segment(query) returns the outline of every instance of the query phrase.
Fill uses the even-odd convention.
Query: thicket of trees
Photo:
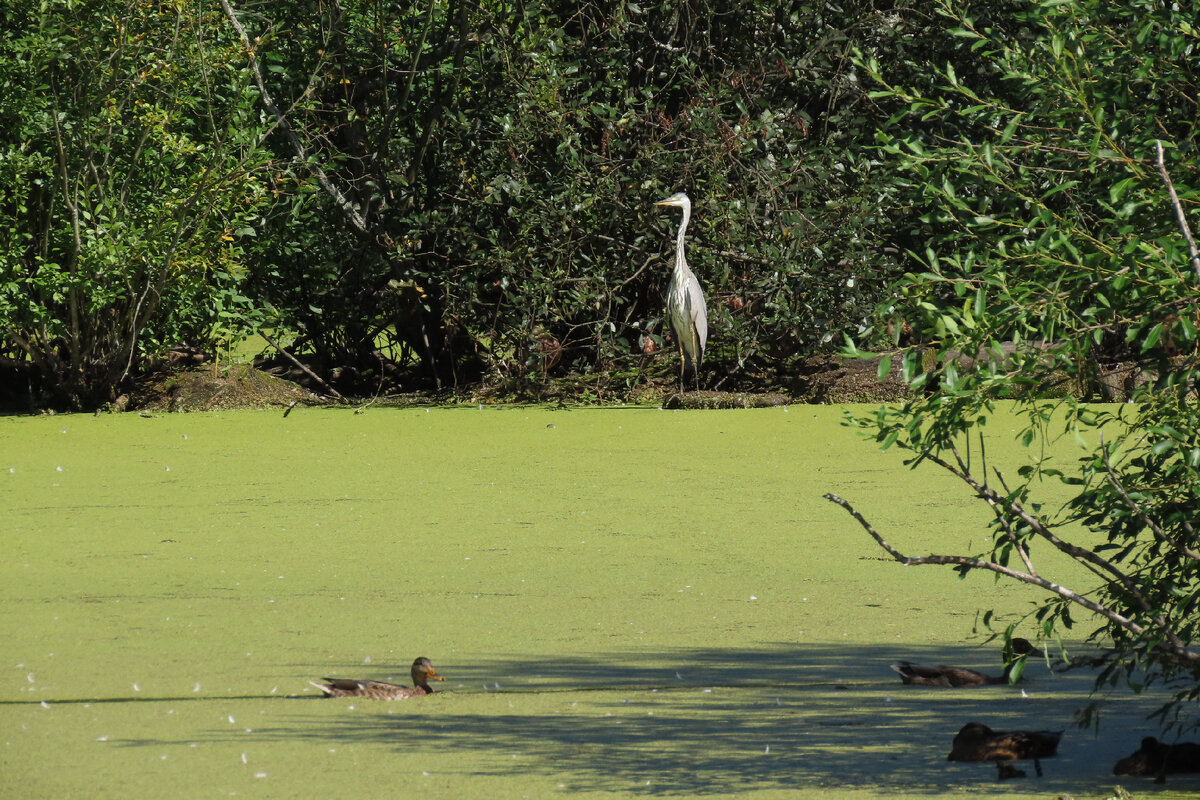
[[[258,100],[248,87],[244,55],[222,43],[214,15],[173,13],[162,3],[132,3],[8,4],[0,12],[7,35],[0,45],[0,369],[6,404],[89,406],[111,399],[149,355],[187,338],[208,342],[221,333],[225,318],[250,302],[241,294],[247,268],[233,242],[253,227],[265,206],[264,166],[271,155],[257,146]]]
[[[929,295],[933,306],[962,289],[933,258],[957,259],[952,268],[1011,286],[1018,309],[1037,306],[1038,282],[1020,280],[1020,265],[1053,251],[1068,266],[1073,239],[1061,231],[1064,210],[1095,231],[1113,224],[1127,247],[1157,248],[1171,264],[1179,243],[1137,225],[1147,211],[1148,141],[1162,137],[1186,206],[1196,163],[1189,139],[1195,113],[1188,54],[1196,39],[1185,10],[1166,12],[1157,1],[1128,6],[1146,55],[1141,62],[1100,3],[1068,2],[1084,41],[1114,43],[1064,55],[1059,33],[1038,23],[1038,3],[940,4],[851,0],[842,4],[689,2],[643,5],[429,1],[425,3],[305,2],[275,5],[93,1],[0,9],[10,36],[0,47],[0,367],[8,405],[88,407],[110,401],[154,354],[184,341],[207,348],[256,330],[269,331],[345,392],[454,387],[482,380],[515,388],[552,372],[618,385],[665,373],[662,310],[674,220],[649,204],[680,188],[695,199],[689,258],[711,298],[710,385],[766,384],[794,373],[796,357],[871,339],[889,299]],[[1095,388],[1107,363],[1132,353],[1110,307],[1093,308],[1093,340],[1072,343],[1071,358],[1088,363]],[[975,27],[1060,53],[1044,74],[1017,76],[1006,56],[955,30],[960,11]],[[1091,95],[1079,119],[1061,113],[1031,140],[1032,105],[1049,93]],[[1015,228],[991,207],[1004,192],[1041,210]],[[1002,268],[980,260],[975,242],[994,242],[1013,256]],[[894,331],[921,324],[922,307],[896,305]],[[977,148],[972,159],[944,158],[960,141]],[[1185,323],[1161,318],[1169,342]],[[996,317],[995,333],[1011,339],[1013,325]]]
[[[204,347],[251,330],[273,331],[345,392],[375,391],[384,368],[390,385],[412,389],[540,379],[547,368],[619,384],[669,366],[647,352],[662,351],[662,310],[674,221],[650,203],[681,188],[695,198],[690,259],[711,297],[710,381],[763,380],[796,357],[870,331],[875,304],[901,269],[918,227],[896,203],[897,187],[872,146],[875,129],[890,113],[871,98],[852,57],[858,47],[895,61],[900,74],[918,73],[944,43],[935,19],[898,3],[799,4],[696,2],[653,4],[458,2],[314,2],[253,6],[105,1],[0,9],[12,37],[0,44],[4,123],[0,143],[0,366],[24,403],[88,406],[110,401],[149,354],[184,340]]]

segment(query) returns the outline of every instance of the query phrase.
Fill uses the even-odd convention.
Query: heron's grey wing
[[[693,276],[690,286],[690,302],[693,309],[693,324],[695,328],[695,333],[699,346],[699,351],[697,355],[697,363],[701,361],[705,350],[708,332],[707,319],[707,313],[705,299],[698,283]]]
[[[681,337],[682,331],[677,323],[677,318],[679,314],[677,309],[669,307],[666,315],[667,323],[673,339],[677,347],[682,347],[682,343],[683,339]]]
[[[678,280],[678,274],[674,274],[668,287],[667,300],[667,319],[674,339],[678,347],[684,347],[685,335],[690,341],[690,327],[691,313],[689,308],[690,296],[688,289],[689,285],[686,274],[682,283]]]
[[[689,269],[685,289],[687,311],[695,341],[698,346],[698,351],[696,355],[696,364],[697,370],[703,357],[707,339],[707,313],[705,299],[696,276]]]

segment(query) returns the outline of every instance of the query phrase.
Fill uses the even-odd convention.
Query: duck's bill
[[[432,680],[445,681],[446,679],[438,674],[437,674],[435,670],[431,668],[427,675],[427,679]]]

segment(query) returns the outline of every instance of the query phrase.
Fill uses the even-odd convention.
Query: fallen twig
[[[259,335],[288,360],[323,387],[329,394],[340,402],[348,402],[341,394],[306,365],[301,362],[266,333],[259,331]]]

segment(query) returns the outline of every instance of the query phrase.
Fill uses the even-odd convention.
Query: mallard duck
[[[411,674],[414,686],[412,688],[390,683],[368,680],[324,678],[325,683],[310,682],[328,697],[359,697],[384,700],[396,700],[421,697],[435,692],[428,684],[429,680],[445,681],[443,677],[437,674],[429,659],[425,657],[419,657],[412,663]]]
[[[1169,745],[1158,741],[1153,737],[1147,737],[1142,740],[1140,749],[1132,754],[1118,761],[1113,768],[1113,774],[1142,775],[1155,775],[1155,783],[1165,783],[1165,775],[1171,773],[1200,772],[1200,744],[1189,742],[1181,742]]]
[[[1041,655],[1041,651],[1024,638],[1013,638],[1004,651],[1004,673],[1000,676],[990,676],[974,670],[944,665],[931,666],[902,661],[889,666],[897,672],[905,685],[914,685],[948,687],[970,687],[1009,683],[1011,671],[1029,655]]]
[[[997,763],[999,780],[1025,776],[1025,772],[1016,768],[1009,762],[1019,759],[1033,759],[1037,776],[1043,775],[1039,759],[1056,756],[1058,743],[1063,735],[1063,731],[1016,731],[1000,732],[994,731],[984,724],[972,722],[964,726],[954,738],[951,752],[948,757],[948,761],[993,761]]]

